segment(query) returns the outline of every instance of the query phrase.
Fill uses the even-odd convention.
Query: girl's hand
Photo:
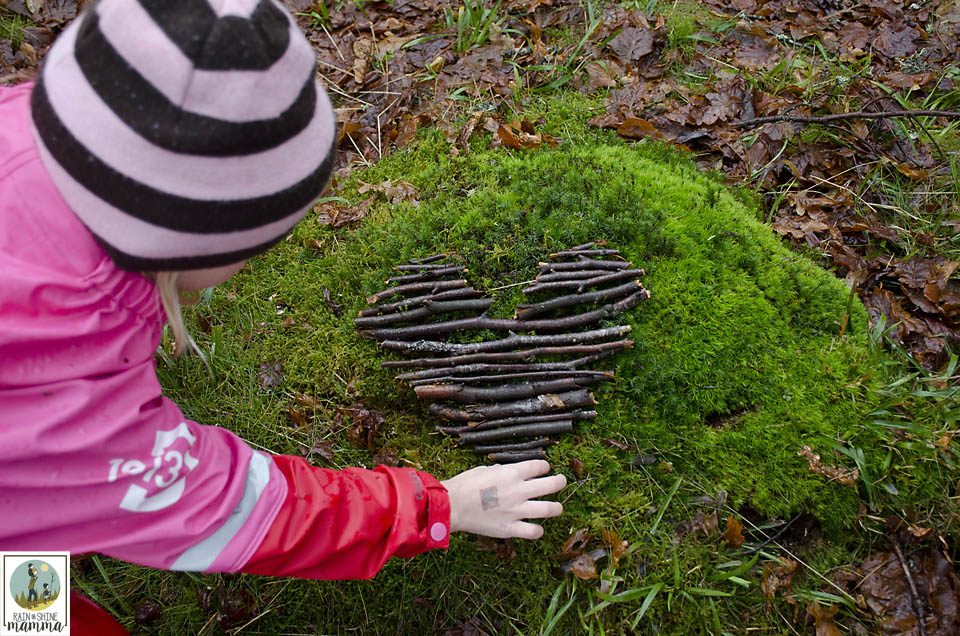
[[[442,483],[448,489],[451,512],[451,531],[463,531],[500,538],[512,538],[539,539],[543,534],[543,527],[520,520],[530,518],[543,518],[559,516],[563,511],[562,503],[549,501],[535,501],[534,499],[557,492],[566,485],[566,479],[562,474],[532,479],[551,470],[548,462],[541,460],[530,460],[513,464],[474,467]]]

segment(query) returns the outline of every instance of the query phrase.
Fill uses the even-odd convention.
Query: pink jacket
[[[0,89],[0,516],[0,550],[61,550],[95,552],[162,569],[217,571],[250,571],[321,578],[360,578],[372,576],[392,554],[407,556],[446,544],[450,510],[445,489],[429,475],[401,469],[331,471],[309,467],[301,459],[256,452],[228,429],[188,421],[173,402],[162,397],[153,361],[165,317],[153,283],[139,274],[118,269],[63,201],[44,170],[34,142],[29,115],[30,84]]]

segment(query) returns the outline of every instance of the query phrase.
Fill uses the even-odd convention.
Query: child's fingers
[[[519,489],[525,499],[536,499],[557,492],[566,486],[566,478],[561,474],[529,480],[520,485]]]
[[[542,536],[544,532],[542,527],[535,524],[519,521],[514,521],[510,527],[510,535],[515,538],[527,539],[532,540],[538,539]]]
[[[544,501],[528,501],[516,507],[516,512],[520,518],[543,518],[556,517],[561,515],[563,510],[562,504],[558,502]]]
[[[548,461],[536,459],[538,460],[529,460],[513,464],[512,467],[517,473],[521,480],[528,480],[532,478],[546,473],[551,469]]]

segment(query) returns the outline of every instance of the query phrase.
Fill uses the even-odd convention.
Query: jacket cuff
[[[416,528],[396,551],[397,556],[410,557],[434,549],[449,547],[450,524],[450,508],[449,495],[445,487],[430,474],[409,468],[393,468],[385,466],[379,466],[374,470],[388,474],[395,485],[401,510],[405,507],[405,501],[415,512]]]

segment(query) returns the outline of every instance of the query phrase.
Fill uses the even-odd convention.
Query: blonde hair
[[[187,297],[186,299],[179,289],[178,284],[181,272],[177,271],[148,272],[146,275],[153,280],[158,290],[162,304],[166,313],[168,324],[173,334],[174,340],[174,357],[181,355],[188,346],[191,351],[199,353],[199,348],[185,326],[182,313],[182,306],[191,302]]]

